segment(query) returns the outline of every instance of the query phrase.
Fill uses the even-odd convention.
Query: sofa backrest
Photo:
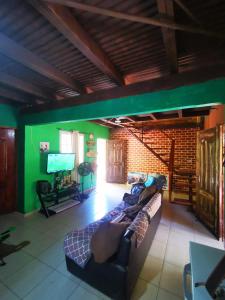
[[[134,232],[133,230],[128,229],[122,237],[121,240],[119,250],[117,254],[116,263],[117,263],[122,266],[126,267],[128,263],[129,259],[129,257],[130,249],[132,245],[135,247],[136,247],[136,243],[135,239]],[[155,202],[158,206],[158,207],[154,209],[156,210],[154,214],[151,215],[152,218],[154,218],[154,216],[157,212],[157,210],[160,210],[162,194],[158,192],[157,192],[150,198],[148,202],[142,209],[143,210],[149,210],[150,207],[151,209],[151,204],[153,204],[154,206]],[[138,219],[138,214],[133,221],[133,222]],[[147,227],[151,227],[151,223],[150,222],[150,226]]]

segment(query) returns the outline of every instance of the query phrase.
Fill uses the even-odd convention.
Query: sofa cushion
[[[126,203],[130,205],[133,205],[137,203],[139,199],[139,195],[134,195],[136,194],[132,195],[134,194],[125,193],[123,197],[123,201]]]
[[[125,213],[127,217],[131,218],[133,220],[136,216],[138,212],[142,209],[142,205],[138,204],[136,204],[131,206],[130,206],[124,209],[124,213]]]
[[[149,176],[148,174],[147,179],[144,183],[145,187],[150,187],[148,186],[154,185],[155,181],[155,177],[150,175]]]
[[[121,236],[125,231],[129,224],[124,222],[118,223],[104,222],[106,223],[102,223],[92,237],[91,242],[91,250],[93,254],[95,262],[99,263],[103,263],[104,262],[114,254],[115,254],[119,246]]]
[[[140,195],[139,197],[138,204],[140,204],[145,205],[155,193],[156,193],[157,189],[156,185],[151,185],[153,186],[150,186],[146,188],[145,189]]]
[[[145,187],[144,183],[136,183],[132,185],[131,192],[132,195],[136,195],[138,196],[142,193],[145,188]]]

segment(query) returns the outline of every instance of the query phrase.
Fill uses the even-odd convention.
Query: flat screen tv
[[[74,169],[75,158],[75,154],[48,154],[47,163],[47,173],[54,173],[62,171],[69,171]]]

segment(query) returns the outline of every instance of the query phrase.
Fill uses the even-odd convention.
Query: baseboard
[[[29,212],[24,214],[23,213],[24,217],[28,217],[38,212],[39,212],[40,209],[36,209],[34,210],[31,212]]]
[[[87,194],[95,190],[96,190],[96,186],[85,190],[84,189],[84,193]]]

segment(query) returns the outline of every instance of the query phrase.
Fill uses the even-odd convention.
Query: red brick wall
[[[141,172],[152,173],[156,172],[164,174],[168,174],[167,167],[161,162],[138,141],[124,129],[119,128],[117,129],[112,129],[110,137],[112,139],[124,139],[127,141],[126,150],[127,154],[126,171],[129,172]],[[163,131],[171,137],[175,139],[175,165],[179,165],[181,168],[196,169],[196,135],[199,128],[183,128],[179,129],[167,129]],[[145,136],[149,137],[154,144],[154,147],[160,147],[164,149],[160,152],[168,152],[170,143],[168,138],[165,137],[160,131],[156,130],[150,130]]]

